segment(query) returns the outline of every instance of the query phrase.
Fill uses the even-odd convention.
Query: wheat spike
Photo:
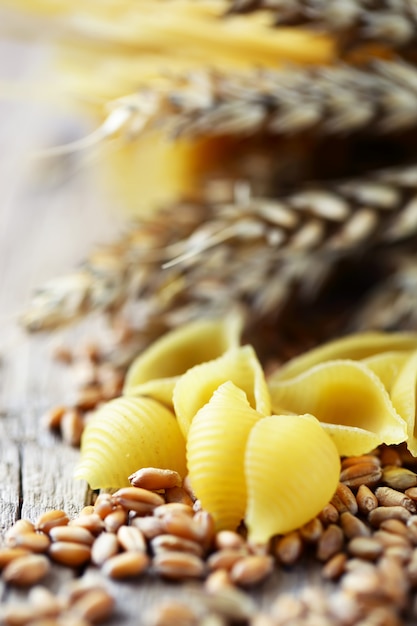
[[[366,41],[376,41],[398,48],[415,44],[417,39],[417,5],[415,0],[378,0],[371,2],[358,0],[231,0],[230,13],[246,13],[258,10],[266,10],[272,12],[276,25],[289,25],[293,26],[308,25],[338,34],[342,39],[343,45],[351,47]]]
[[[234,200],[214,203],[183,203],[179,206],[172,206],[148,219],[133,223],[119,241],[94,253],[78,271],[69,276],[55,279],[39,290],[21,321],[29,331],[49,329],[69,322],[92,311],[125,311],[134,318],[137,330],[149,341],[162,331],[198,317],[223,314],[237,305],[247,316],[248,324],[257,329],[260,320],[275,319],[295,293],[312,301],[318,300],[322,285],[343,260],[360,260],[362,274],[369,259],[380,258],[384,263],[395,256],[390,252],[399,242],[414,241],[417,233],[417,165],[378,172],[360,179],[305,186],[290,194],[272,199],[252,198],[245,187],[235,190]]]
[[[307,68],[300,66],[277,71],[254,69],[239,73],[211,72],[205,69],[179,79],[174,78],[163,85],[117,100],[110,104],[110,115],[120,115],[120,109],[130,112],[130,122],[124,119],[123,129],[131,138],[154,124],[165,127],[172,137],[188,137],[234,135],[246,136],[258,133],[277,135],[289,135],[312,130],[320,134],[343,135],[364,130],[379,133],[399,132],[417,125],[417,70],[413,65],[399,61],[374,60],[364,68],[359,69],[345,65]]]

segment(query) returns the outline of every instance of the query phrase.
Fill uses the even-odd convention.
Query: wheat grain
[[[105,574],[115,579],[121,579],[133,577],[137,577],[145,571],[149,564],[149,557],[144,552],[136,551],[128,551],[110,557],[103,565],[102,569]]]
[[[51,559],[63,565],[70,567],[78,567],[85,564],[90,561],[91,555],[91,549],[88,545],[76,542],[64,541],[57,541],[52,543],[48,553]]]
[[[417,477],[416,473],[409,470],[405,468],[399,467],[393,467],[388,464],[384,465],[388,465],[383,471],[383,480],[386,485],[394,489],[405,490],[410,488],[414,488],[417,483]]]
[[[114,599],[103,589],[99,588],[88,590],[73,602],[71,606],[71,614],[85,620],[89,623],[96,623],[107,620],[110,614],[112,613],[115,603]]]
[[[106,516],[104,523],[105,531],[113,533],[117,533],[120,527],[126,524],[127,520],[127,515],[126,511],[122,508],[117,508]],[[148,512],[152,510],[146,507],[144,512]]]
[[[91,546],[94,541],[94,537],[87,529],[79,527],[73,526],[56,526],[51,528],[48,532],[50,537],[53,542],[60,541],[66,541],[85,544]]]
[[[29,587],[37,583],[47,575],[50,570],[50,564],[48,560],[44,555],[34,554],[23,556],[21,556],[9,562],[3,570],[2,575],[4,581],[19,586]]]
[[[156,468],[141,468],[131,475],[129,478],[130,483],[135,487],[139,487],[151,490],[168,489],[174,487],[178,487],[183,483],[178,473],[171,470]]]
[[[232,582],[236,584],[244,587],[258,584],[273,572],[274,563],[272,557],[269,555],[248,555],[237,561],[231,569],[230,573]]]
[[[53,528],[57,527],[66,526],[70,520],[64,510],[50,510],[40,515],[36,521],[35,525],[35,529],[39,531],[43,531],[45,533],[49,533]]]

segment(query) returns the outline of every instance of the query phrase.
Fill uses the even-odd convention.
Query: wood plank
[[[74,517],[88,501],[90,493],[87,484],[83,481],[73,480],[73,472],[79,456],[79,451],[64,445],[43,446],[36,442],[26,442],[22,447],[22,502],[21,517],[35,520],[41,513],[54,508],[65,510],[70,517]]]
[[[0,492],[0,535],[16,521],[20,516],[21,491],[20,474],[20,453],[18,444],[11,439],[10,432],[6,419],[3,418],[0,423],[0,483],[1,487]]]

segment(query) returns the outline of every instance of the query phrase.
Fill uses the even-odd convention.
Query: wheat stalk
[[[292,67],[278,71],[254,69],[239,73],[218,73],[204,69],[181,78],[169,77],[162,85],[112,102],[102,137],[124,132],[130,140],[150,127],[164,128],[173,137],[193,137],[226,135],[249,136],[254,134],[289,135],[312,130],[320,135],[344,135],[360,131],[379,133],[395,133],[417,126],[417,69],[412,65],[404,62],[375,60],[360,69],[345,65],[326,67]]]
[[[271,12],[277,25],[289,25],[293,26],[308,25],[329,31],[342,37],[343,46],[353,46],[366,41],[376,41],[388,44],[396,48],[402,48],[416,43],[417,37],[417,5],[415,0],[376,0],[372,2],[366,2],[360,0],[230,0],[230,13],[246,13],[258,10],[267,10]]]
[[[167,329],[201,316],[222,315],[236,305],[243,311],[249,324],[258,329],[261,320],[276,318],[296,292],[304,298],[317,299],[323,284],[343,260],[362,260],[361,273],[370,259],[380,258],[385,263],[396,256],[390,252],[398,243],[415,238],[417,231],[417,165],[378,172],[359,179],[306,186],[288,195],[271,199],[251,197],[246,187],[234,189],[234,200],[214,203],[188,203],[169,207],[150,218],[132,224],[118,242],[95,252],[77,272],[44,285],[35,295],[21,322],[30,331],[49,329],[67,323],[92,311],[106,311],[112,313],[123,310],[134,319],[137,330],[148,340]]]

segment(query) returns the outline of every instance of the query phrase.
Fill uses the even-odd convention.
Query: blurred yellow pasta
[[[128,477],[140,467],[156,467],[175,470],[183,477],[186,473],[185,442],[173,413],[161,404],[150,398],[127,398],[121,397],[106,403],[88,423],[82,437],[81,450],[81,459],[75,473],[76,478],[85,479],[93,489],[104,488],[118,488],[129,485]]]
[[[271,411],[271,401],[263,370],[252,346],[247,345],[239,348],[232,348],[219,358],[196,366],[190,369],[180,378],[175,387],[173,397],[174,408],[181,430],[186,438],[191,423],[197,411],[209,401],[214,391],[224,382],[231,381],[238,387],[244,391],[250,406],[262,415],[269,415]]]
[[[390,392],[394,383],[406,361],[407,361],[412,353],[413,352],[405,350],[407,351],[392,351],[380,353],[366,358],[361,361],[376,374],[386,388],[388,392]]]
[[[141,354],[133,363],[127,375],[123,396],[104,405],[88,424],[82,438],[81,459],[75,476],[87,480],[92,488],[117,488],[128,484],[128,476],[139,468],[149,466],[176,470],[183,477],[188,473],[192,487],[202,506],[213,515],[217,529],[235,529],[244,519],[252,542],[265,544],[272,536],[296,529],[317,515],[333,495],[339,479],[340,456],[361,455],[382,444],[397,444],[407,440],[410,451],[417,456],[416,412],[417,358],[417,334],[369,333],[347,337],[327,344],[291,361],[266,381],[263,369],[252,346],[239,346],[242,324],[241,316],[233,314],[226,319],[196,321],[168,333]]]
[[[337,424],[333,424],[321,422],[321,425],[325,431],[331,438],[335,444],[341,456],[359,456],[368,453],[380,445],[381,439],[380,434],[359,427]]]
[[[255,543],[266,543],[273,535],[286,533],[299,527],[317,515],[333,496],[338,483],[340,471],[340,461],[338,452],[334,444],[316,419],[310,415],[274,415],[259,420],[252,429],[248,439],[245,457],[245,467],[248,495],[248,501],[245,519],[249,532],[249,539]]]
[[[288,380],[271,382],[269,385],[274,412],[291,411],[296,414],[311,413],[321,422],[345,427],[339,434],[337,428],[330,429],[335,442],[341,455],[366,453],[381,443],[396,444],[406,440],[406,429],[404,421],[395,410],[388,393],[381,381],[364,363],[345,359],[328,361],[315,366],[296,377]],[[362,436],[362,431],[373,433],[376,437]],[[346,427],[352,427],[357,429],[348,436]],[[349,448],[343,445],[349,442]]]
[[[128,371],[123,391],[124,395],[134,396],[145,395],[156,398],[168,405],[172,405],[172,392],[180,376],[193,366],[219,357],[230,348],[239,346],[242,327],[242,318],[237,314],[232,314],[224,319],[194,321],[169,332],[165,334],[135,359]]]
[[[417,408],[416,399],[417,375],[417,350],[407,360],[394,383],[392,387],[391,394],[392,402],[397,411],[405,421],[407,430],[407,445],[412,455],[417,456],[417,441],[416,412]]]
[[[247,438],[252,427],[262,416],[250,407],[244,392],[231,382],[226,382],[215,391],[211,399],[195,416],[191,424],[187,441],[187,460],[190,482],[203,507],[213,515],[217,529],[235,529],[244,517],[246,505],[246,482],[244,472],[244,458]]]
[[[358,360],[366,358],[382,352],[393,351],[404,351],[417,349],[417,333],[397,333],[369,332],[367,333],[358,333],[328,342],[301,355],[292,359],[274,372],[270,378],[271,382],[287,380],[296,376],[318,364],[331,360],[345,359]]]

